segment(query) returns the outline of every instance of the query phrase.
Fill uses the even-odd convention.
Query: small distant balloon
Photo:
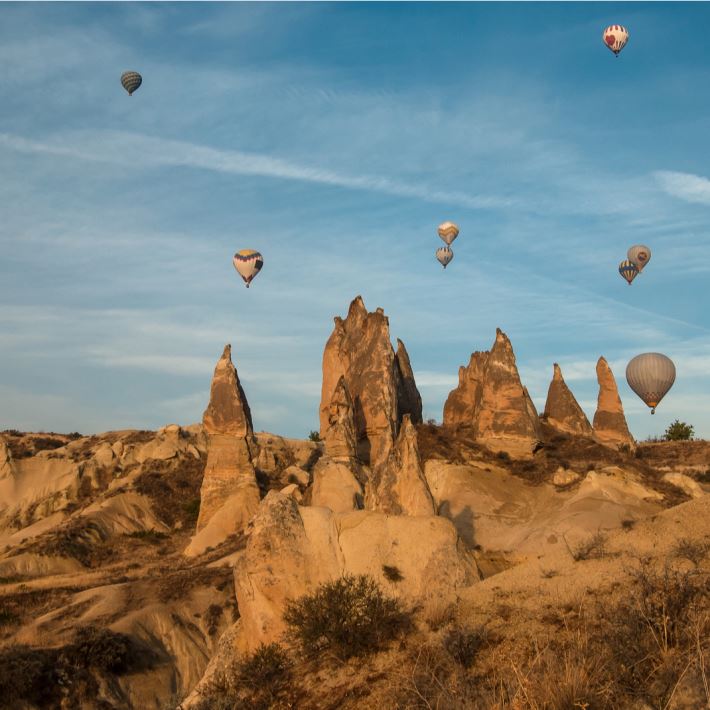
[[[646,353],[635,356],[628,364],[626,370],[626,378],[630,388],[651,408],[651,414],[655,414],[655,409],[674,383],[676,375],[675,366],[671,359],[660,353]]]
[[[620,25],[610,25],[603,32],[602,38],[604,43],[617,57],[626,44],[629,38],[629,33],[627,29]]]
[[[618,271],[619,270],[620,275],[628,282],[629,286],[635,278],[639,273],[639,269],[629,260],[625,260],[620,263]]]
[[[650,248],[644,245],[635,245],[630,247],[627,253],[627,257],[638,269],[640,273],[650,260],[651,256],[651,252]]]
[[[436,257],[439,262],[445,269],[448,264],[453,260],[454,256],[453,250],[448,246],[440,247],[436,252]]]
[[[132,71],[126,71],[121,76],[121,84],[130,96],[139,88],[142,83],[142,76],[138,72]]]
[[[450,247],[453,241],[455,240],[459,233],[459,228],[455,223],[448,221],[439,225],[438,230],[438,234],[443,241]]]
[[[260,271],[263,265],[263,257],[259,252],[251,249],[243,249],[235,254],[233,258],[233,264],[248,288],[251,282]]]

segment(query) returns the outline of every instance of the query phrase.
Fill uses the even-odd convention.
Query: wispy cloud
[[[426,201],[460,205],[472,209],[499,208],[513,204],[513,200],[490,195],[474,195],[457,191],[443,191],[422,185],[410,184],[384,176],[350,175],[299,164],[260,154],[223,150],[182,141],[169,140],[131,133],[109,131],[68,136],[56,142],[41,142],[6,133],[0,134],[0,145],[17,151],[48,154],[82,160],[113,163],[134,168],[152,168],[170,166],[179,166],[239,175],[247,175],[308,182],[360,190],[366,190],[403,197],[421,199]]]
[[[670,195],[688,202],[710,205],[710,180],[707,178],[688,173],[668,171],[656,171],[654,175],[662,190]]]

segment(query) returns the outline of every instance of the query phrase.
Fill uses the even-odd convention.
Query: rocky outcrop
[[[422,423],[422,400],[417,388],[408,353],[403,342],[397,338],[397,349],[395,355],[398,401],[398,417],[400,422],[404,415],[409,415],[413,424]]]
[[[553,378],[550,384],[543,416],[552,427],[569,434],[589,437],[593,436],[593,430],[584,412],[565,382],[558,364],[554,362],[554,369]]]
[[[353,406],[353,417],[357,441],[357,456],[362,462],[373,466],[386,461],[397,434],[403,413],[409,412],[414,421],[421,421],[421,403],[405,348],[401,344],[396,355],[390,340],[389,323],[381,307],[371,313],[366,310],[363,299],[359,296],[351,302],[346,319],[336,317],[334,330],[326,344],[323,356],[323,380],[320,411],[320,436],[324,439],[330,426],[330,408],[339,380],[343,378]]]
[[[231,346],[227,345],[214,371],[209,404],[203,416],[203,428],[208,437],[207,461],[201,489],[201,500],[197,531],[201,531],[224,505],[229,503],[229,514],[221,516],[219,523],[220,533],[230,534],[242,530],[255,513],[260,501],[259,491],[252,462],[253,430],[249,406],[231,358]],[[189,550],[196,554],[194,544]]]
[[[231,358],[231,345],[227,344],[220,359],[216,365],[211,385],[210,400],[207,408],[203,416],[203,429],[208,434],[228,434],[239,437],[250,437],[253,433],[251,414],[247,400]]]
[[[473,429],[475,424],[476,406],[480,399],[482,379],[489,352],[476,352],[472,353],[468,367],[463,366],[459,367],[459,382],[457,388],[451,391],[444,406],[443,421],[445,426],[463,427]]]
[[[364,490],[362,481],[366,476],[356,462],[346,463],[339,461],[334,461],[326,456],[318,461],[313,470],[313,484],[311,492],[311,506],[327,507],[334,512],[346,512],[364,508]]]
[[[445,594],[478,580],[476,565],[469,553],[460,544],[452,522],[438,516],[424,517],[392,516],[366,511],[337,514],[325,508],[299,507],[291,497],[272,491],[263,500],[244,554],[235,567],[235,584],[241,624],[237,646],[244,651],[278,639],[286,629],[282,617],[285,602],[311,592],[320,584],[338,579],[344,574],[368,574],[391,593],[412,600],[433,594]],[[403,578],[396,586],[386,581],[382,565],[397,567]]]
[[[390,514],[418,516],[434,515],[436,511],[421,465],[417,440],[417,432],[411,421],[409,415],[405,415],[397,441],[386,463],[375,468],[367,485],[365,504],[366,509]]]
[[[629,431],[613,373],[604,357],[600,357],[596,367],[599,390],[597,407],[593,421],[593,430],[595,438],[602,444],[617,448],[624,445],[634,448],[636,443]]]
[[[474,352],[468,366],[459,369],[459,385],[450,393],[444,408],[444,425],[470,428],[476,440],[493,451],[503,451],[515,457],[524,458],[531,456],[540,441],[540,429],[536,409],[526,389],[521,384],[511,343],[501,330],[497,329],[495,343],[489,352]]]

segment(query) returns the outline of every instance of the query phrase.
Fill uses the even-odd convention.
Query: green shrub
[[[664,434],[664,440],[671,441],[692,440],[694,436],[694,429],[692,425],[690,425],[677,419],[669,425]]]
[[[321,438],[319,432],[315,430],[311,430],[309,433],[308,438],[311,441],[316,442],[320,442]]]
[[[289,628],[291,638],[311,658],[327,650],[342,659],[377,651],[385,643],[411,627],[411,617],[401,607],[399,601],[385,596],[373,578],[365,575],[355,576],[347,575],[335,581],[323,584],[312,593],[295,600],[288,601],[283,617]]]

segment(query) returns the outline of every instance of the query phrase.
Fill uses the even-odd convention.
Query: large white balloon
[[[640,273],[650,260],[651,252],[650,248],[644,245],[632,245],[627,252],[627,257],[637,268]]]
[[[617,56],[626,44],[629,38],[629,33],[627,29],[620,25],[611,25],[604,30],[602,36],[604,44]]]
[[[259,272],[263,265],[263,256],[258,252],[251,249],[245,249],[236,253],[233,258],[233,265],[244,281],[247,288]]]
[[[626,378],[630,387],[651,409],[651,414],[655,413],[655,409],[674,383],[676,375],[675,366],[671,359],[661,353],[646,353],[635,356],[628,364],[626,370]]]

